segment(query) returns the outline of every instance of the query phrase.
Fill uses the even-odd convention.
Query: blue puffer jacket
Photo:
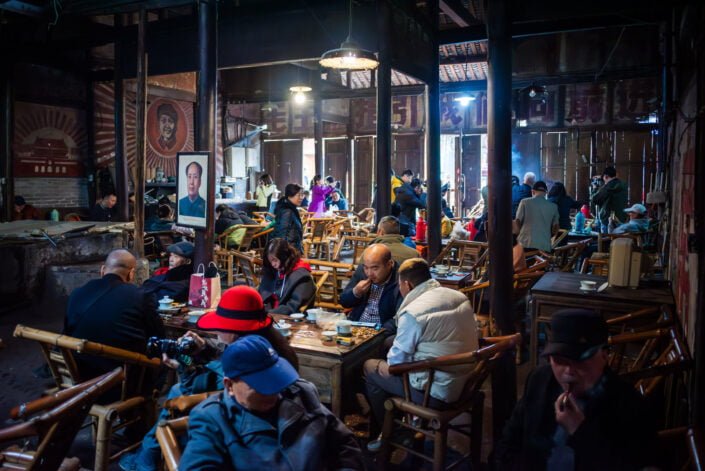
[[[243,408],[228,394],[223,393],[210,397],[191,412],[189,418],[189,440],[178,468],[184,471],[211,470],[266,471],[341,470],[363,470],[362,454],[352,433],[343,423],[321,404],[315,387],[307,381],[300,379],[282,392],[275,425]]]

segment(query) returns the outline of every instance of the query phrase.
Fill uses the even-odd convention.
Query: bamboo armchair
[[[569,230],[565,229],[559,229],[553,236],[551,239],[551,247],[554,251],[567,236],[569,232]]]
[[[594,275],[604,276],[608,276],[609,272],[609,259],[586,258],[583,262],[581,269],[581,273],[585,274],[590,273]]]
[[[682,426],[659,431],[658,436],[661,449],[669,451],[669,462],[664,464],[664,469],[702,471],[705,467],[705,437],[699,427],[690,427]]]
[[[321,292],[323,288],[326,284],[330,274],[330,272],[326,271],[313,270],[311,274],[314,280],[316,287],[316,292],[312,300],[311,300],[300,308],[300,312],[303,313],[312,306],[321,307],[320,305],[322,293]]]
[[[255,288],[259,287],[260,281],[260,274],[263,263],[262,259],[253,254],[236,251],[232,251],[232,253],[234,268],[238,277],[241,275],[246,284]],[[228,278],[229,286],[232,286],[232,278]]]
[[[552,254],[542,253],[542,256],[549,260],[549,269],[565,272],[571,272],[575,270],[575,266],[580,256],[591,241],[590,239],[564,245],[553,250]]]
[[[304,233],[304,258],[325,258],[329,260],[331,256],[331,250],[330,245],[331,241],[329,236],[332,226],[336,218],[317,218],[313,217],[308,220],[308,233]]]
[[[326,271],[329,275],[328,277],[318,290],[316,306],[318,307],[339,310],[344,310],[343,306],[339,303],[340,299],[340,294],[343,292],[344,286],[353,276],[355,269],[354,265],[350,264],[319,260],[305,259],[304,261],[310,264],[315,270]]]
[[[155,411],[153,396],[145,397],[142,390],[145,386],[146,381],[153,377],[161,364],[160,358],[150,359],[138,353],[56,333],[17,325],[13,336],[38,342],[46,360],[56,385],[52,392],[69,388],[84,380],[80,373],[74,356],[75,352],[83,354],[108,358],[125,363],[125,377],[122,383],[121,397],[118,401],[105,405],[93,405],[89,413],[93,420],[95,430],[96,452],[94,470],[99,471],[107,471],[109,461],[116,458],[123,453],[139,446],[139,442],[131,444],[116,454],[111,456],[110,451],[111,437],[114,432],[142,421],[146,423],[154,419]]]
[[[352,264],[358,264],[361,256],[364,251],[376,237],[354,236],[350,236],[346,235],[341,238],[334,251],[333,260],[339,261],[342,253],[343,249],[347,247],[351,248],[353,252],[352,259]]]
[[[255,235],[263,229],[263,226],[259,225],[236,224],[228,228],[217,238],[217,242],[221,249],[222,250],[231,250],[248,251]],[[241,240],[238,244],[234,244],[232,240],[242,234]]]
[[[386,413],[382,433],[382,444],[380,464],[384,470],[388,461],[392,447],[400,448],[416,456],[432,463],[434,471],[453,468],[465,460],[472,459],[474,469],[480,469],[482,437],[482,427],[484,403],[484,394],[481,390],[482,385],[496,364],[498,359],[509,350],[517,347],[521,340],[521,334],[485,339],[486,346],[474,351],[390,366],[389,370],[390,374],[403,376],[405,397],[392,397],[385,402]],[[464,366],[470,374],[460,399],[447,410],[435,410],[427,407],[435,371],[451,367]],[[433,457],[394,442],[390,439],[395,426],[400,426],[433,439]],[[448,433],[451,429],[470,438],[470,451],[446,468],[445,465]],[[417,404],[411,400],[409,373],[427,371],[429,375],[425,386],[423,404]],[[456,417],[469,412],[470,423],[457,423]],[[405,414],[405,421],[395,417],[397,412]],[[421,419],[421,424],[412,422],[411,415]]]
[[[70,448],[93,404],[102,394],[121,383],[126,378],[121,367],[111,372],[46,397],[35,400],[12,409],[10,414],[13,419],[25,418],[38,413],[42,413],[24,422],[0,430],[0,442],[13,441],[37,437],[37,446],[35,451],[27,451],[16,446],[0,451],[0,469],[22,469],[39,471],[78,470],[80,465],[77,459],[65,459]]]
[[[450,267],[455,266],[463,268],[472,268],[480,259],[487,250],[488,246],[487,242],[478,242],[453,239],[449,242],[433,261],[432,265],[440,264],[444,264]]]
[[[160,420],[156,430],[156,437],[161,449],[166,467],[170,471],[177,471],[179,462],[182,454],[182,449],[180,437],[184,435],[188,429],[188,412],[210,396],[220,393],[222,391],[211,391],[198,394],[180,396],[169,400],[165,402],[164,407],[170,411],[171,420]]]

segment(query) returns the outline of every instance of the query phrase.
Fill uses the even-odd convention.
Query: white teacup
[[[321,336],[322,334],[322,339],[325,341],[332,341],[335,337],[337,333],[336,331],[322,331]]]
[[[206,313],[206,311],[202,310],[196,310],[194,311],[189,311],[188,316],[188,322],[194,324],[196,324],[200,318],[200,317]]]
[[[274,323],[275,328],[282,334],[280,335],[282,335],[286,337],[290,335],[291,324],[284,322]]]
[[[307,316],[307,320],[310,322],[315,323],[319,314],[322,310],[318,308],[314,308],[312,309],[308,309],[306,312]]]
[[[445,265],[440,265],[435,267],[435,271],[439,274],[441,274],[441,275],[449,273],[449,267]]]
[[[585,280],[581,280],[580,283],[580,288],[587,291],[590,290],[595,290],[597,283],[596,281]]]
[[[173,299],[168,297],[169,296],[166,296],[159,300],[159,308],[162,309],[167,309],[171,308],[171,304],[174,300]]]

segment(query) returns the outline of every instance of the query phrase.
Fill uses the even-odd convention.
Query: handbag
[[[199,264],[196,272],[191,275],[189,287],[189,305],[196,307],[208,309],[215,308],[220,300],[221,294],[221,282],[219,273],[215,264],[211,261],[207,271],[203,264]]]

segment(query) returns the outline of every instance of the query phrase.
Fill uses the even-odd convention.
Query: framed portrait
[[[176,182],[177,196],[176,221],[178,225],[202,229],[207,228],[207,216],[208,198],[213,198],[213,190],[207,187],[207,183],[209,152],[184,152],[177,154],[177,177]]]

